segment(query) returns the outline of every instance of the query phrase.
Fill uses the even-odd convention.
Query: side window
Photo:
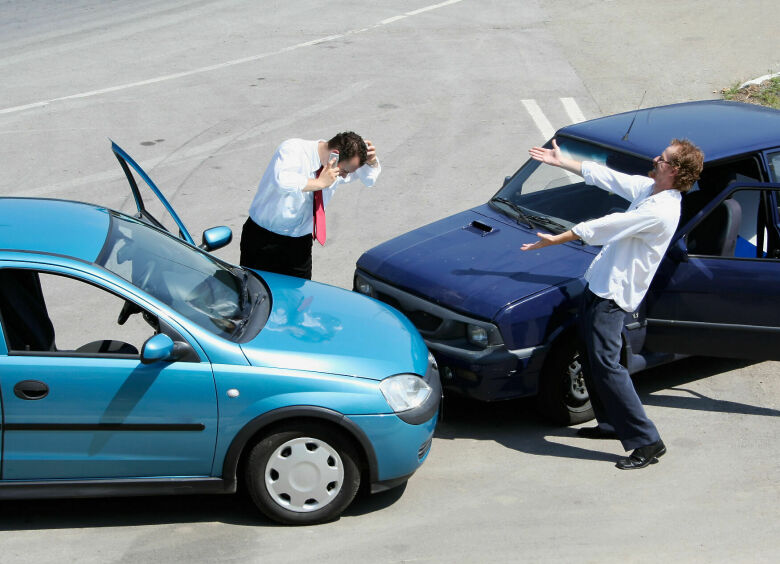
[[[777,201],[777,194],[768,190],[742,189],[735,192],[717,206],[692,229],[686,240],[689,254],[694,255],[729,257],[752,259],[777,259],[780,255],[780,235],[773,209]]]
[[[10,353],[32,351],[93,356],[112,355],[127,355],[138,357],[144,341],[157,332],[157,318],[139,308],[114,294],[96,286],[74,278],[29,270],[1,269],[0,274],[0,314]],[[142,314],[125,316],[124,323],[119,323],[121,312]]]
[[[773,182],[780,182],[780,152],[776,152],[768,154],[769,167],[771,178]]]

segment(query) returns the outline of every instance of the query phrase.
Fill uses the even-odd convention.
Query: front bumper
[[[461,350],[426,339],[426,343],[439,364],[443,389],[483,401],[493,401],[531,396],[537,394],[539,376],[547,348],[542,346],[520,351],[510,351],[503,347],[493,349],[485,354],[476,356],[467,350]]]
[[[529,396],[537,394],[539,375],[547,349],[546,345],[519,350],[509,350],[503,343],[498,329],[494,324],[458,313],[392,286],[359,270],[355,276],[369,283],[374,290],[373,297],[399,310],[415,325],[439,364],[442,385],[444,389],[484,401],[491,401]],[[469,324],[485,328],[491,336],[491,341],[485,349],[471,345],[466,336],[466,328]]]
[[[371,471],[371,492],[375,493],[396,487],[405,482],[425,461],[430,451],[441,405],[442,391],[439,373],[435,362],[430,362],[423,380],[432,388],[428,397],[420,406],[406,411],[390,414],[366,415],[352,415],[347,417],[359,427],[372,445],[375,463]]]
[[[423,464],[429,454],[438,417],[438,411],[427,422],[417,425],[406,423],[395,414],[381,415],[359,415],[347,416],[351,421],[358,425],[372,444],[377,465],[371,475],[371,492],[382,491],[402,484]]]

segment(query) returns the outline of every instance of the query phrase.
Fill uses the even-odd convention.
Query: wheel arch
[[[239,469],[250,447],[261,437],[267,434],[271,429],[295,422],[307,422],[324,423],[342,433],[352,441],[361,458],[361,462],[371,484],[378,480],[378,463],[372,444],[362,429],[345,415],[333,410],[317,406],[289,406],[274,409],[252,419],[236,434],[226,453],[222,469],[223,480],[232,484],[234,488],[237,486]]]

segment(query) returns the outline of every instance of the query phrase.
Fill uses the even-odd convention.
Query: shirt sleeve
[[[587,184],[594,185],[614,193],[630,201],[635,200],[646,189],[655,182],[648,177],[636,175],[630,175],[615,171],[607,167],[591,161],[586,161],[582,163],[582,176]]]
[[[381,171],[381,166],[378,160],[375,167],[365,164],[357,169],[346,182],[350,182],[358,179],[367,187],[372,187],[375,183]]]
[[[301,192],[306,185],[310,177],[307,169],[309,164],[303,152],[285,142],[280,145],[271,163],[274,182],[283,190]]]
[[[587,244],[601,246],[617,240],[640,235],[652,238],[663,234],[665,227],[663,218],[645,207],[623,212],[615,213],[595,219],[579,223],[571,230]]]

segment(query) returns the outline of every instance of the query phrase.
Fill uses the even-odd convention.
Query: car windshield
[[[542,227],[555,233],[566,231],[580,222],[612,213],[624,211],[631,203],[623,198],[595,186],[586,185],[581,177],[557,167],[546,165],[534,160],[528,160],[491,200],[491,205],[520,222],[537,227]],[[580,161],[594,161],[621,172],[645,175],[652,167],[652,161],[562,136],[555,139],[565,156]],[[545,147],[551,147],[549,142]]]
[[[105,245],[96,262],[167,305],[186,318],[217,335],[240,341],[257,305],[267,301],[267,292],[255,275],[246,270],[228,265],[168,234],[128,217],[112,213],[110,231]]]

